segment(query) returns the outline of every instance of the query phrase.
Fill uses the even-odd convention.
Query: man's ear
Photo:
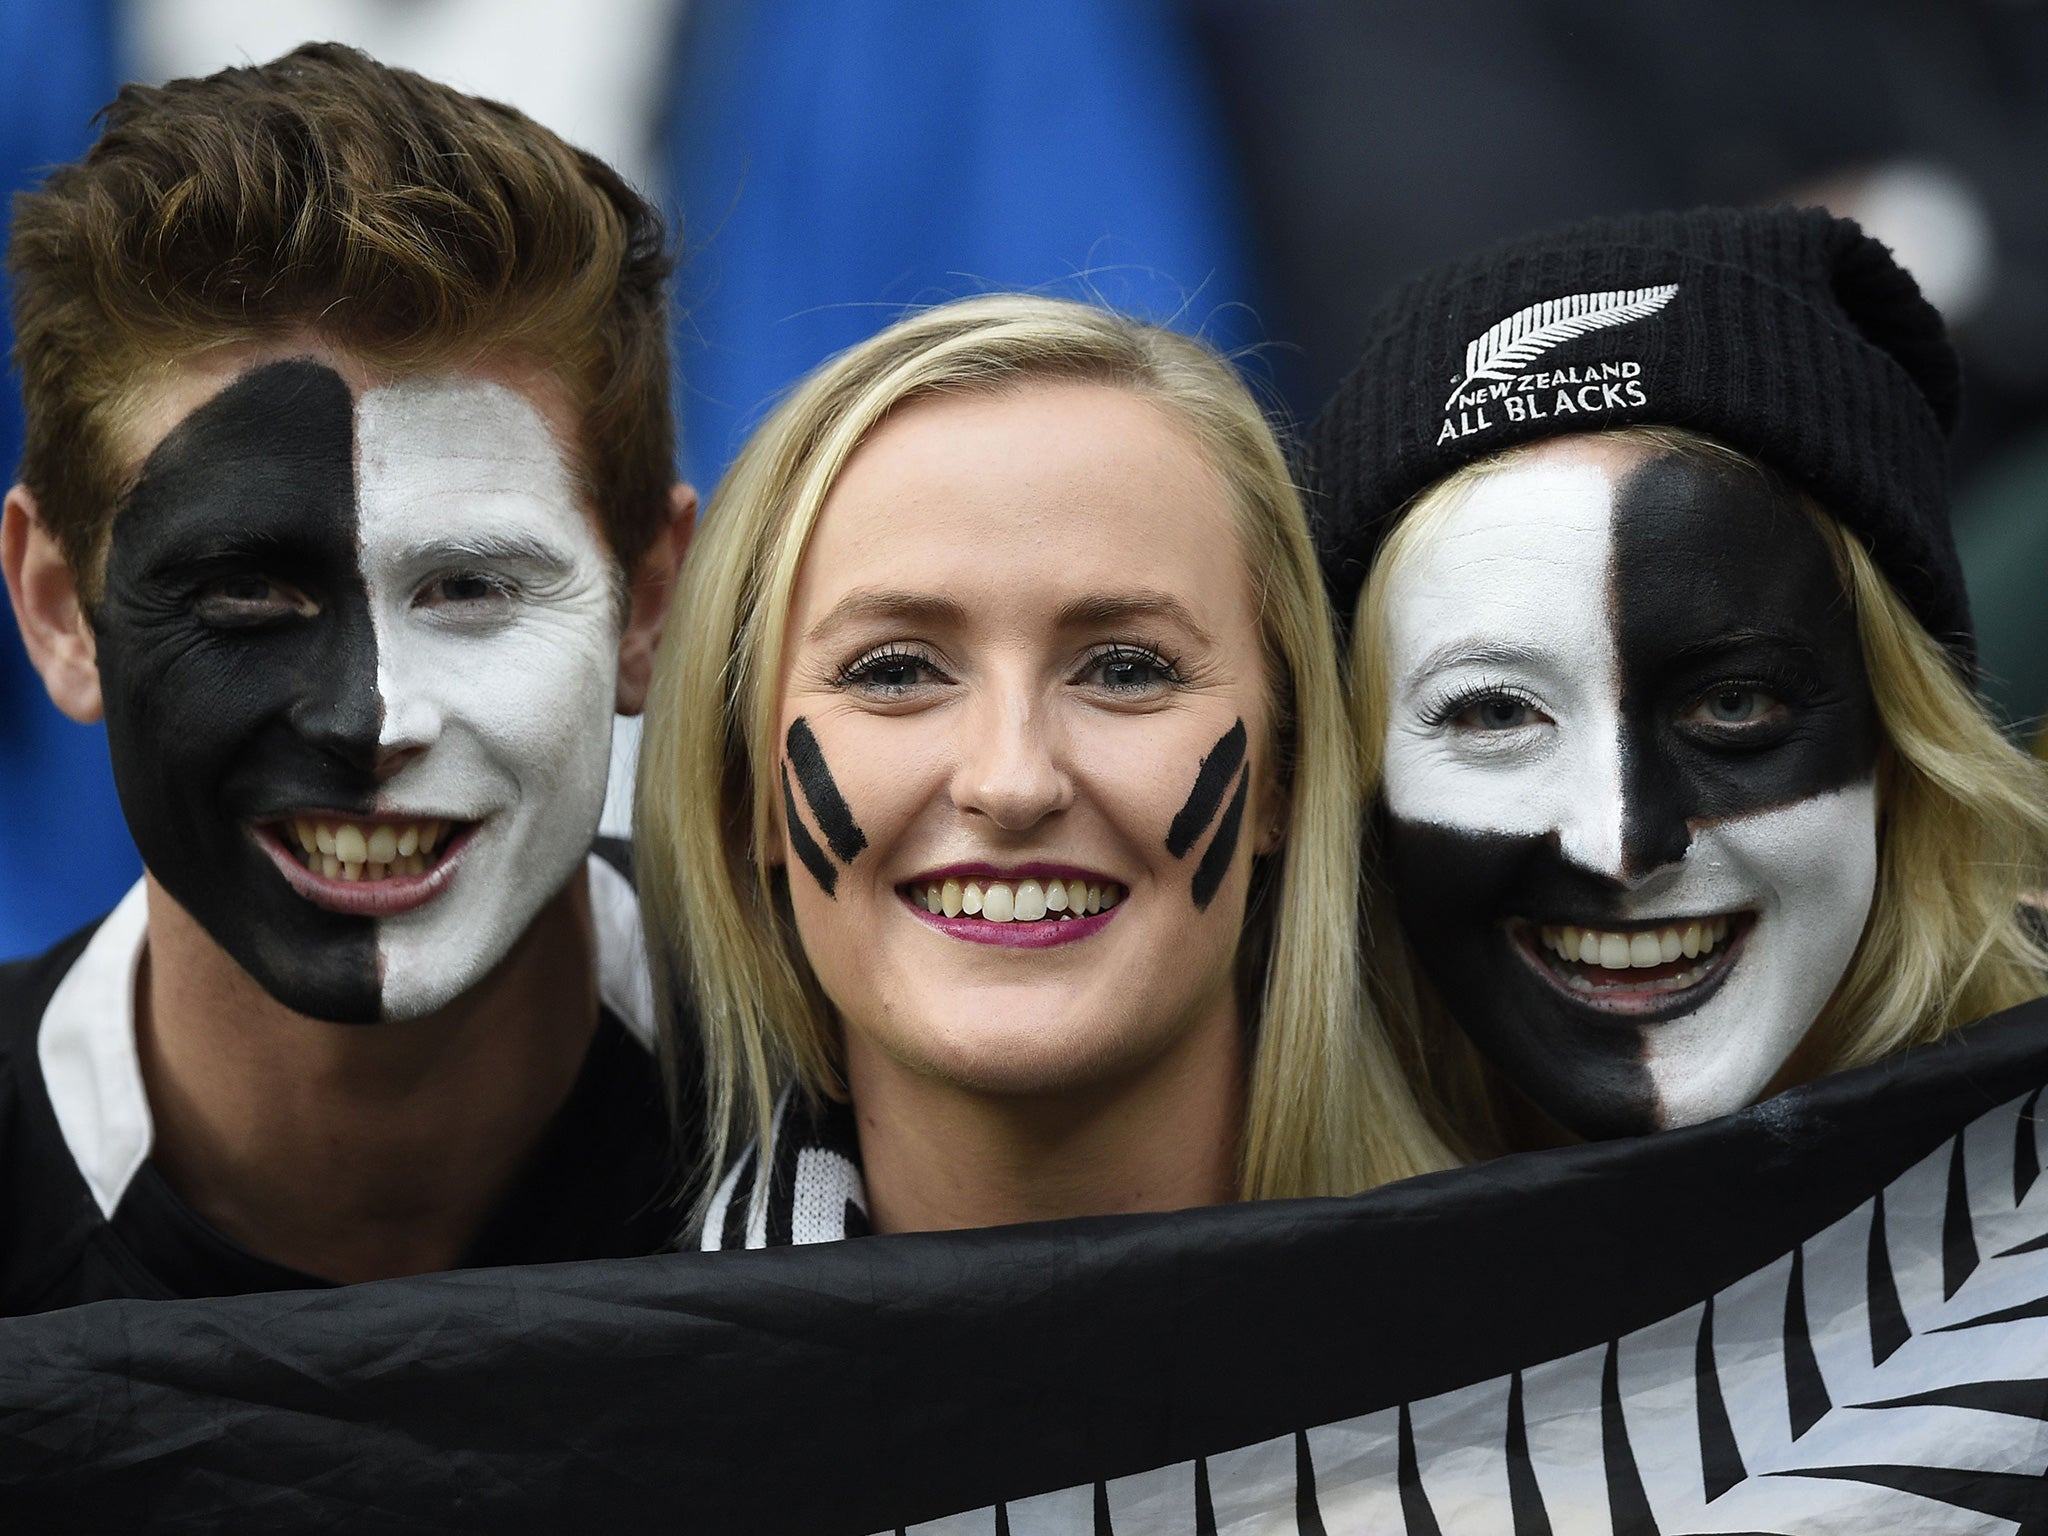
[[[640,560],[632,578],[627,619],[620,640],[615,710],[623,715],[637,715],[643,710],[655,655],[682,562],[696,526],[698,498],[693,486],[679,482],[670,489],[668,516]]]
[[[24,645],[53,702],[67,717],[86,725],[102,719],[103,706],[95,638],[80,595],[76,577],[59,544],[40,519],[34,497],[24,485],[16,484],[8,491],[0,518],[0,563]]]

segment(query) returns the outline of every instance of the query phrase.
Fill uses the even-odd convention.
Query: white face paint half
[[[1741,470],[1584,438],[1552,441],[1479,480],[1389,575],[1385,791],[1394,887],[1410,939],[1457,1021],[1523,1091],[1570,1130],[1597,1136],[1692,1123],[1750,1104],[1783,1069],[1849,966],[1871,908],[1876,874],[1875,722],[1856,635],[1826,548],[1801,509]]]
[[[408,380],[365,391],[357,405],[359,539],[376,643],[381,751],[412,756],[379,787],[377,815],[456,824],[460,859],[444,892],[426,904],[378,920],[376,942],[384,1017],[410,1019],[435,1010],[483,980],[579,867],[595,835],[605,796],[620,626],[615,565],[584,510],[568,463],[545,418],[524,395],[501,384],[443,379]]]

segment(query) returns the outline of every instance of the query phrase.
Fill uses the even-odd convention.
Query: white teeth
[[[925,911],[950,917],[977,916],[993,922],[1071,920],[1116,906],[1127,893],[1114,883],[1100,885],[1057,879],[1045,883],[1035,879],[1007,882],[962,881],[956,878],[938,882],[920,882],[904,888],[908,900]]]
[[[295,841],[308,870],[334,880],[376,880],[426,873],[434,845],[445,836],[449,824],[437,820],[408,823],[375,823],[367,825],[294,818],[276,829],[288,848]]]
[[[1707,954],[1728,937],[1729,919],[1723,916],[1625,933],[1579,928],[1573,925],[1539,926],[1538,937],[1543,946],[1565,959],[1613,971],[1666,965]]]

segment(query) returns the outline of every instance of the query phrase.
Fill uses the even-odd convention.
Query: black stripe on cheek
[[[828,897],[835,896],[837,871],[803,823],[790,787],[788,769],[785,763],[781,778],[790,841],[799,859]]]
[[[1197,779],[1186,801],[1171,823],[1165,846],[1174,858],[1184,857],[1194,846],[1215,815],[1246,753],[1247,734],[1241,717],[1219,740],[1199,765]]]
[[[1247,769],[1238,779],[1236,791],[1222,817],[1215,834],[1197,867],[1192,884],[1192,898],[1197,910],[1205,910],[1218,891],[1233,862],[1248,793],[1249,773]]]
[[[791,723],[786,738],[788,762],[795,770],[798,783],[833,853],[842,863],[850,863],[867,845],[866,838],[836,784],[816,738],[804,718],[799,717]]]

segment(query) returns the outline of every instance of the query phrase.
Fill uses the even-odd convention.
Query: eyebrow
[[[929,626],[953,625],[964,621],[968,613],[964,605],[950,598],[911,591],[867,588],[855,590],[842,599],[810,628],[805,638],[813,642],[837,627],[875,619],[891,619]]]
[[[935,594],[885,589],[858,589],[844,598],[807,631],[806,641],[813,641],[842,625],[877,619],[889,619],[933,627],[964,624],[968,616],[967,606],[954,599]],[[1210,643],[1210,635],[1181,600],[1163,592],[1147,591],[1122,594],[1092,594],[1068,601],[1055,614],[1056,629],[1088,628],[1140,619],[1163,621],[1182,627],[1200,642]]]
[[[1211,637],[1183,602],[1168,593],[1154,592],[1091,595],[1070,601],[1059,610],[1055,623],[1062,629],[1093,628],[1143,619],[1166,622],[1186,630],[1197,640],[1205,644],[1211,643]]]
[[[1461,639],[1447,643],[1429,654],[1408,676],[1411,684],[1425,681],[1443,672],[1465,666],[1509,667],[1525,665],[1538,660],[1538,653],[1530,648],[1501,643]]]
[[[1673,660],[1683,662],[1714,659],[1726,653],[1754,646],[1762,646],[1795,653],[1811,658],[1819,654],[1811,636],[1752,628],[1742,628],[1681,646],[1671,654]]]
[[[530,536],[515,534],[479,534],[458,537],[429,539],[407,548],[406,555],[409,560],[422,563],[472,562],[486,566],[512,566],[551,571],[566,571],[573,563],[572,559],[553,546]]]

